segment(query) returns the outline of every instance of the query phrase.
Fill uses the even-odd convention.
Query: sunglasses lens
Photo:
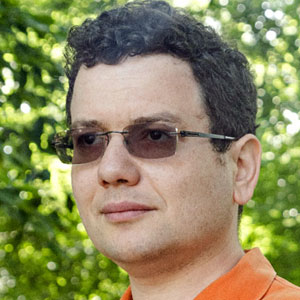
[[[177,130],[163,124],[139,124],[127,127],[128,133],[125,139],[129,153],[137,157],[153,159],[158,158],[162,158],[174,155],[176,150],[177,136],[169,134]]]
[[[96,160],[101,156],[102,156],[105,150],[105,136],[100,136],[95,130],[87,129],[79,129],[77,130],[70,130],[63,133],[57,134],[54,140],[54,144],[57,153],[61,161],[64,163],[81,164],[90,162]]]
[[[72,141],[70,138],[70,137],[67,132],[62,132],[57,134],[56,134],[53,141],[53,144],[55,148],[57,154],[60,160],[64,163],[72,163],[73,151],[73,146]]]
[[[153,124],[140,124],[127,127],[124,133],[125,143],[127,149],[129,153],[137,157],[152,159],[158,158],[162,158],[174,155],[176,150],[177,139],[176,135],[172,135],[171,132],[176,132],[176,129],[162,124]],[[70,130],[63,133],[57,134],[54,140],[56,151],[61,161],[65,163],[80,164],[86,163],[94,161],[103,156],[106,148],[106,136],[100,134],[94,129],[84,128],[86,129],[80,129]]]
[[[92,130],[85,129],[78,131],[74,130],[71,134],[74,147],[72,162],[72,164],[78,164],[87,163],[98,159],[98,158],[103,156],[105,149],[106,143],[105,136],[100,136],[96,131]]]

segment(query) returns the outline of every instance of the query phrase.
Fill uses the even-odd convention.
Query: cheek
[[[147,170],[146,175],[150,182],[152,187],[164,202],[167,207],[175,213],[183,214],[184,212],[193,213],[193,210],[203,213],[210,213],[210,210],[217,210],[220,206],[229,204],[232,197],[232,182],[229,181],[228,171],[226,167],[220,165],[214,156],[206,156],[206,160],[194,154],[194,159],[181,159],[178,157],[171,162],[160,166],[156,164],[153,168]]]
[[[71,175],[72,183],[72,188],[75,199],[79,210],[81,215],[83,213],[82,208],[87,207],[91,204],[93,198],[97,187],[97,177],[94,171],[91,167],[87,168],[84,166],[73,166]]]
[[[165,205],[171,208],[175,206],[184,206],[186,202],[195,202],[199,199],[203,198],[207,198],[213,189],[211,185],[214,178],[214,176],[195,164],[182,163],[178,162],[161,165],[162,166],[156,165],[144,172],[146,181],[150,182],[151,186],[165,203]]]

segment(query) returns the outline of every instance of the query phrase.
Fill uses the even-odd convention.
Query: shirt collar
[[[246,253],[234,268],[224,275],[212,283],[199,294],[194,300],[201,300],[230,299],[257,300],[262,298],[262,297],[267,291],[271,285],[276,275],[276,273],[271,265],[258,248],[254,248]],[[132,300],[132,296],[130,286],[120,300]]]
[[[276,273],[270,263],[263,255],[257,247],[247,252],[241,259],[236,266],[227,273],[212,283],[197,296],[194,300],[224,299],[229,299],[258,300],[263,296],[269,288],[273,281],[276,275]]]
[[[133,300],[132,297],[131,289],[129,286],[127,289],[120,300]]]

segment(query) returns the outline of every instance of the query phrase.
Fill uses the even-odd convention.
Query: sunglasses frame
[[[68,143],[66,139],[70,136],[72,132],[90,129],[94,129],[95,128],[81,127],[79,128],[65,130],[56,134],[55,135],[52,142],[52,145],[55,149],[58,156],[63,163],[72,164],[84,164],[89,163],[98,159],[101,155],[95,159],[87,162],[79,163],[72,163],[71,157],[61,151],[61,150],[66,149],[73,149],[73,144]],[[168,156],[164,156],[159,158],[167,157],[171,156],[175,154],[178,142],[178,137],[195,137],[215,139],[231,141],[237,140],[239,138],[223,135],[210,133],[206,133],[193,131],[179,130],[178,128],[174,128],[175,131],[169,131],[167,135],[176,136],[176,147],[174,153]],[[93,132],[97,136],[106,136],[106,148],[110,139],[109,135],[113,133],[117,133],[123,135],[125,147],[129,151],[126,146],[127,142],[125,135],[130,133],[130,128],[136,126],[136,125],[131,125],[127,127],[122,131],[109,131],[103,132],[99,131]],[[135,155],[129,152],[132,156],[140,157],[142,156]],[[156,159],[149,157],[143,157],[149,159]],[[144,124],[137,124],[142,125]]]

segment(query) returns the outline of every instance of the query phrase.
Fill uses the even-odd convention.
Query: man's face
[[[103,157],[90,163],[72,166],[72,186],[81,217],[89,235],[98,250],[122,266],[126,266],[131,263],[154,260],[160,257],[172,257],[173,263],[177,257],[189,257],[213,251],[219,251],[232,236],[232,232],[236,225],[235,217],[236,207],[232,199],[235,166],[229,152],[222,155],[214,151],[208,139],[196,138],[179,138],[176,154],[169,157],[154,159],[139,158],[129,154],[124,145],[122,135],[113,133]],[[175,127],[181,130],[209,132],[209,121],[205,112],[200,90],[187,63],[168,55],[149,55],[149,56],[129,58],[117,65],[109,65],[99,64],[92,68],[81,67],[76,80],[71,107],[72,124],[77,127],[89,123],[99,127],[99,131],[121,130],[141,119],[160,119],[156,123]]]

